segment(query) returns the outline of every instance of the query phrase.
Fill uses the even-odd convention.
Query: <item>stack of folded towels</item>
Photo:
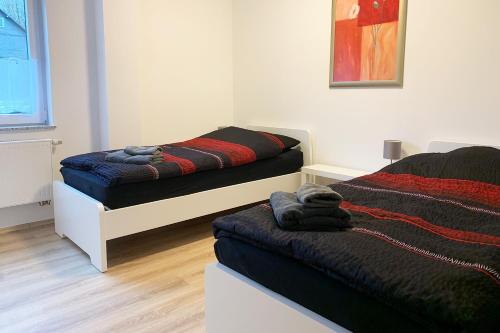
[[[158,146],[147,147],[135,146],[129,146],[122,150],[112,152],[107,154],[105,158],[106,162],[121,163],[142,165],[159,163],[163,161],[162,148]]]
[[[317,185],[308,183],[302,186],[296,193],[275,192],[271,195],[270,202],[272,208],[279,227],[283,229],[301,231],[309,230],[313,231],[318,230],[339,230],[351,227],[350,223],[351,215],[348,211],[340,207],[340,205],[343,199],[341,195],[330,188],[326,186]]]

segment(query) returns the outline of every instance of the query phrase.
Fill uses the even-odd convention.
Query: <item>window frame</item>
[[[38,88],[37,99],[34,113],[27,115],[0,115],[0,129],[12,127],[35,126],[50,126],[49,107],[49,95],[48,66],[46,50],[47,41],[46,36],[45,1],[41,0],[26,0],[25,10],[26,16],[28,51],[29,59],[35,59],[37,62],[37,72]]]

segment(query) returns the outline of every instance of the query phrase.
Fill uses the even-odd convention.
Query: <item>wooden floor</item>
[[[200,221],[188,222],[108,242],[109,271],[103,275],[90,265],[89,257],[67,239],[60,239],[54,232],[53,224],[36,225],[29,228],[14,230],[10,229],[0,230],[0,332],[183,332],[204,332],[204,265],[215,261],[210,217]]]

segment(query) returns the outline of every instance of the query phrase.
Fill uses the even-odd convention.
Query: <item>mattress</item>
[[[154,201],[186,195],[217,188],[298,172],[303,164],[302,152],[292,149],[272,158],[237,167],[206,171],[183,176],[143,182],[109,186],[106,182],[90,172],[64,167],[60,169],[65,183],[99,201],[111,209],[116,209]]]
[[[246,242],[230,238],[220,238],[215,245],[215,252],[220,263],[295,302],[351,331],[358,332],[427,332],[427,330],[416,322],[390,307],[339,282],[318,270],[302,264],[298,261],[252,245]]]

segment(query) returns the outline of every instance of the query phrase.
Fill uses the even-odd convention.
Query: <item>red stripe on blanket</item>
[[[421,256],[437,261],[439,261],[468,269],[472,269],[482,273],[492,279],[495,283],[500,284],[500,274],[492,268],[483,264],[467,262],[463,260],[459,260],[452,258],[410,245],[399,240],[395,239],[377,231],[370,230],[363,228],[352,228],[353,232],[361,233],[375,237],[388,243],[400,248],[414,253]]]
[[[237,166],[250,163],[256,161],[256,154],[253,150],[248,147],[241,145],[229,142],[208,138],[196,138],[191,140],[190,140],[176,144],[176,146],[200,149],[205,149],[222,153],[227,156],[230,160],[232,166]]]
[[[182,175],[190,174],[196,172],[196,166],[192,161],[182,158],[166,153],[162,152],[162,154],[164,158],[164,162],[171,162],[176,163],[179,167],[181,171]]]
[[[474,201],[495,207],[500,207],[500,186],[476,181],[453,179],[427,178],[409,174],[393,174],[381,172],[376,173],[358,178],[361,180],[398,190],[411,191],[438,196],[452,197],[456,199],[462,199]]]
[[[151,171],[153,175],[153,179],[156,180],[158,180],[160,176],[159,173],[158,169],[153,166],[149,164],[145,165],[148,169],[149,170]]]
[[[404,222],[415,226],[419,228],[451,240],[484,245],[500,246],[500,237],[473,232],[458,230],[435,225],[419,217],[406,215],[377,208],[355,205],[347,201],[343,201],[340,207],[356,212],[364,213],[380,220],[391,220]]]
[[[278,145],[281,150],[284,150],[285,148],[285,144],[277,137],[276,136],[266,132],[258,132],[267,138],[271,141]]]

